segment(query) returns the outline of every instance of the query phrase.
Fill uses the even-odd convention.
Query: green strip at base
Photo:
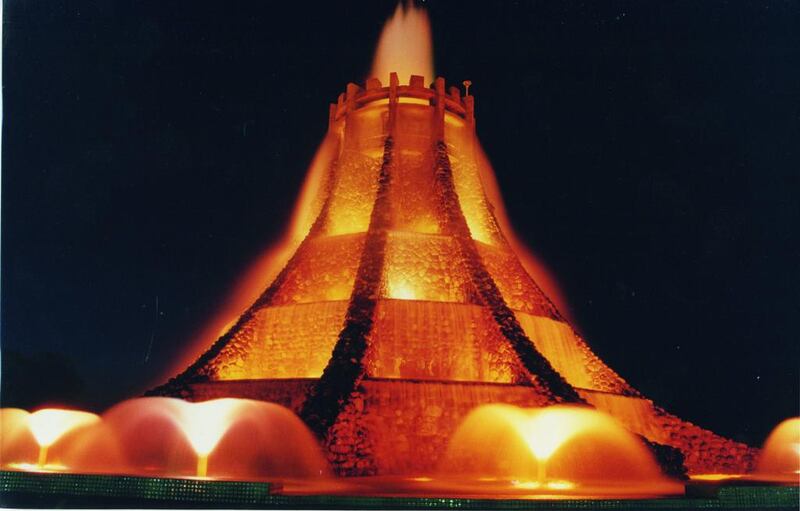
[[[0,471],[0,506],[35,508],[169,508],[248,509],[383,509],[548,510],[662,510],[727,509],[733,510],[798,509],[800,494],[798,486],[742,485],[719,486],[716,496],[702,497],[679,497],[639,500],[586,500],[576,499],[552,500],[440,498],[422,497],[355,497],[335,495],[311,495],[297,496],[280,494],[280,486],[264,482],[252,482],[55,473]]]
[[[189,503],[224,503],[255,506],[267,502],[274,485],[264,482],[252,482],[123,476],[83,474],[0,471],[0,494],[27,494],[41,496],[52,495],[89,498],[93,497],[148,501],[169,501]]]

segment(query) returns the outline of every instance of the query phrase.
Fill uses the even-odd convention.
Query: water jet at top
[[[389,83],[390,73],[396,72],[402,81],[413,75],[419,75],[429,82],[434,79],[432,38],[430,22],[426,11],[409,2],[404,6],[399,2],[393,15],[385,24],[378,41],[375,52],[370,76],[378,79],[383,83]]]

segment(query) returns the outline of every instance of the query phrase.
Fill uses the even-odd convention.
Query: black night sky
[[[447,2],[427,2],[432,21],[437,73],[456,83],[472,79],[479,137],[492,161],[512,219],[520,235],[553,270],[565,290],[577,325],[601,358],[647,396],[679,416],[733,438],[760,445],[771,427],[800,409],[800,182],[800,4],[794,1],[720,2]],[[34,407],[46,403],[67,403],[97,410],[151,387],[224,300],[237,276],[283,231],[308,164],[327,127],[328,106],[350,81],[362,81],[369,69],[374,43],[395,2],[79,2],[6,0],[3,20],[2,287],[2,406]]]

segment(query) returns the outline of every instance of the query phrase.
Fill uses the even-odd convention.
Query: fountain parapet
[[[349,112],[359,109],[377,101],[389,99],[393,86],[401,104],[404,98],[426,101],[434,107],[439,99],[439,95],[436,90],[436,82],[430,87],[424,86],[424,77],[412,74],[407,85],[383,86],[378,78],[369,78],[362,87],[354,83],[348,83],[346,91],[340,94],[336,103],[331,103],[329,110],[329,126],[333,126],[338,121],[342,120]],[[443,99],[444,107],[446,111],[464,120],[470,124],[474,123],[474,97],[470,95],[462,96],[459,87],[451,86]],[[438,82],[444,78],[437,78]],[[391,73],[396,77],[397,73]]]

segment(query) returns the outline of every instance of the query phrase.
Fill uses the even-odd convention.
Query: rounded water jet
[[[28,418],[30,414],[28,411],[16,408],[2,408],[0,412],[0,466],[11,468],[24,464],[26,460],[31,460],[30,467],[36,466],[31,462],[37,459],[39,448],[28,426]]]
[[[92,413],[75,410],[66,410],[58,408],[44,408],[24,416],[24,424],[30,432],[38,447],[38,452],[35,469],[60,469],[67,468],[60,465],[48,464],[48,453],[51,447],[69,432],[89,426],[100,420],[98,416]],[[24,468],[29,464],[23,463],[17,463],[20,467]],[[15,414],[17,419],[22,418],[22,414]],[[24,439],[19,439],[18,442],[24,442]],[[5,420],[6,413],[2,416]]]
[[[329,476],[329,470],[315,439],[302,422],[289,410],[273,403],[231,398],[192,403],[172,398],[138,398],[119,403],[99,417],[91,413],[66,410],[44,410],[31,414],[24,410],[0,409],[2,432],[0,456],[4,467],[21,470],[59,469],[82,473],[129,474],[152,476],[185,476],[245,479],[252,480],[304,480]],[[55,448],[49,452],[58,464],[54,465],[48,458],[48,449]],[[38,453],[39,465],[34,463]]]
[[[785,482],[797,484],[800,480],[800,417],[784,420],[774,428],[768,437],[761,452],[754,475],[756,478],[779,482]]]
[[[609,416],[589,408],[560,405],[544,408],[527,409],[508,405],[494,404],[479,407],[469,414],[453,436],[439,469],[439,473],[463,484],[469,483],[487,493],[544,495],[565,494],[588,496],[635,496],[680,493],[682,486],[664,477],[652,456],[643,443]]]
[[[120,451],[119,463],[112,463],[103,471],[144,475],[228,478],[232,477],[256,480],[317,477],[328,474],[327,464],[322,457],[315,439],[302,423],[290,410],[272,403],[242,399],[229,398],[193,403],[173,398],[150,397],[129,400],[118,404],[103,414],[104,433],[96,435],[69,454],[74,458],[84,459],[95,457],[108,450],[109,438]]]
[[[178,420],[183,431],[197,456],[196,477],[205,477],[207,473],[209,456],[234,421],[236,412],[245,402],[241,400],[226,398],[197,403],[188,403],[184,406],[179,407]]]
[[[28,416],[28,425],[39,447],[38,466],[45,467],[48,449],[66,433],[80,427],[89,425],[98,421],[99,417],[92,413],[82,411],[49,408],[36,411]]]

